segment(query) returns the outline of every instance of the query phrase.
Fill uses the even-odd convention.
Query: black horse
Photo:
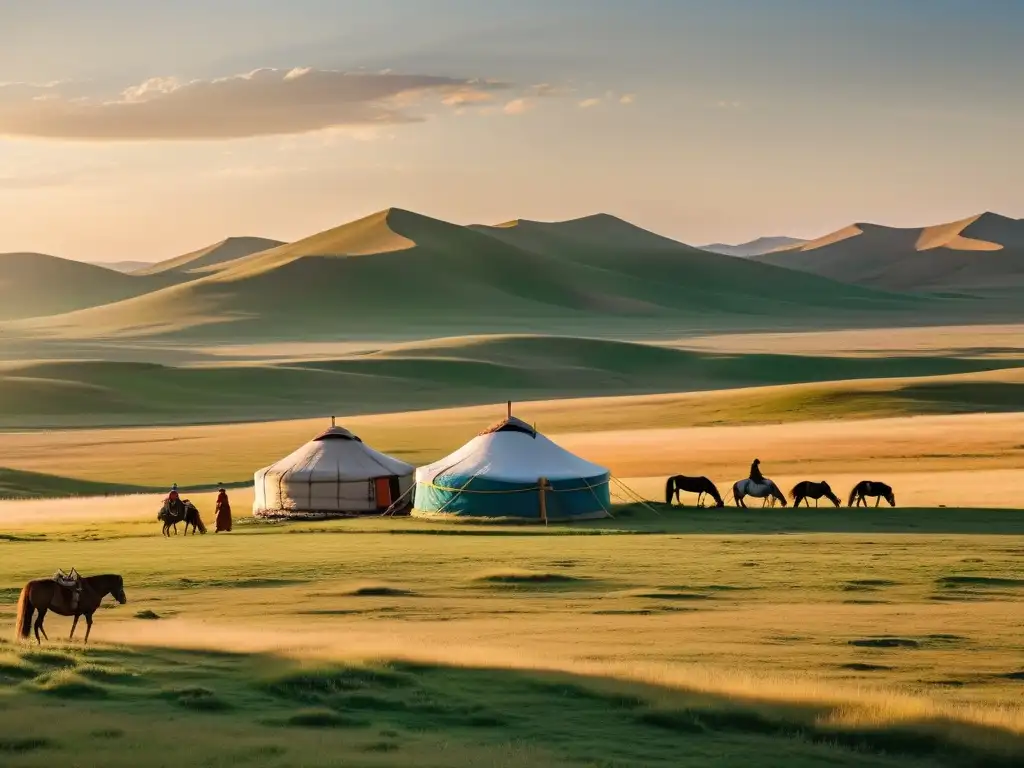
[[[677,475],[668,478],[665,491],[666,499],[666,504],[671,504],[674,498],[677,503],[679,502],[679,495],[681,491],[698,493],[698,506],[703,506],[703,494],[709,494],[716,502],[715,507],[724,507],[724,502],[718,490],[712,481],[705,476],[693,477]]]
[[[809,508],[809,503],[808,499],[814,499],[816,508],[820,499],[824,497],[833,503],[835,507],[841,507],[841,500],[835,495],[827,482],[802,481],[793,487],[790,493],[792,499],[795,507],[799,506],[802,500]]]
[[[172,527],[176,536],[177,534],[176,524],[185,521],[184,535],[188,535],[188,529],[191,524],[194,536],[197,529],[201,535],[208,531],[201,518],[199,511],[188,499],[171,502],[165,501],[157,517],[158,521],[163,522],[163,536],[170,536],[169,531]]]
[[[852,490],[849,497],[848,506],[867,506],[866,496],[876,497],[876,508],[883,497],[890,505],[895,508],[895,496],[892,488],[887,484],[877,481],[871,481],[865,480],[858,483]]]

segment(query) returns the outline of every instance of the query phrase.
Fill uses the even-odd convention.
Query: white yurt
[[[332,418],[332,426],[286,457],[255,472],[253,514],[259,517],[326,517],[381,513],[403,498],[412,487],[414,466],[379,452],[365,445],[360,438],[346,429],[336,426]]]
[[[510,415],[482,432],[454,453],[434,463],[417,469],[415,499],[411,515],[427,517],[442,516],[546,521],[591,519],[610,516],[610,470],[573,454],[537,432],[530,425]]]

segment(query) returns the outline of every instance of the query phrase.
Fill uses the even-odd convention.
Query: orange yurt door
[[[386,477],[380,477],[374,479],[375,496],[377,508],[381,510],[385,510],[390,507],[393,501],[391,490],[391,485],[390,478]]]

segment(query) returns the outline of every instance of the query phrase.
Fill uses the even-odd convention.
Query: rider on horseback
[[[756,458],[751,465],[749,477],[751,482],[761,486],[767,483],[759,468],[760,460]]]

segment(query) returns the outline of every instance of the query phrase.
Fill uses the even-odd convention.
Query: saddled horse
[[[743,498],[749,496],[763,499],[765,504],[771,501],[772,507],[778,500],[783,506],[787,506],[787,501],[784,495],[775,483],[766,477],[763,483],[757,483],[747,478],[735,482],[731,491],[738,507],[746,507]]]
[[[715,507],[725,507],[724,501],[717,488],[711,480],[704,476],[694,477],[678,475],[667,478],[665,491],[666,499],[666,504],[671,504],[674,498],[678,504],[680,492],[698,493],[698,506],[703,506],[703,498],[705,494],[710,495],[716,502]]]
[[[833,503],[835,507],[841,507],[841,501],[834,493],[827,482],[802,481],[794,486],[790,493],[795,508],[803,501],[809,508],[808,498],[814,499],[816,508],[820,499],[824,497]]]
[[[184,535],[188,535],[189,525],[193,527],[193,536],[198,529],[200,534],[204,534],[208,531],[201,518],[199,511],[188,499],[172,502],[165,501],[157,517],[158,521],[163,522],[163,536],[170,536],[169,532],[172,527],[176,536],[177,534],[176,524],[185,521]]]
[[[866,497],[876,497],[876,508],[883,497],[892,507],[895,507],[895,496],[892,488],[884,482],[863,480],[856,485],[852,490],[849,497],[848,506],[868,506]]]
[[[78,578],[79,589],[58,582],[55,578],[31,580],[23,587],[17,605],[16,631],[19,638],[28,639],[33,628],[33,616],[37,614],[34,624],[34,632],[37,643],[41,644],[40,635],[49,640],[42,625],[48,610],[63,616],[74,616],[69,640],[73,639],[79,618],[84,615],[87,625],[85,640],[87,644],[93,623],[93,615],[99,607],[103,597],[109,594],[120,604],[125,604],[127,600],[122,576],[117,574]]]

